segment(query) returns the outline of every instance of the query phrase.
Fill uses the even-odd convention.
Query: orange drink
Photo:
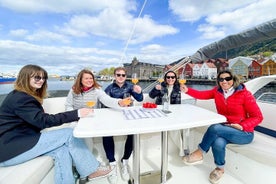
[[[179,83],[181,84],[185,84],[186,83],[186,79],[179,79]]]
[[[86,105],[91,108],[94,106],[95,106],[96,102],[94,101],[90,101],[86,102]]]
[[[131,98],[129,97],[125,98],[123,100],[124,105],[129,106],[132,102]]]
[[[160,83],[161,83],[165,80],[163,78],[159,78],[158,81]]]
[[[132,78],[132,82],[133,84],[137,84],[139,82],[138,78]]]

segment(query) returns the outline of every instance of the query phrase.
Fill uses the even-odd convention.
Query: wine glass
[[[161,84],[164,80],[163,74],[160,74],[158,78],[158,82]]]
[[[96,102],[94,101],[87,101],[86,104],[87,107],[92,108],[95,106]]]
[[[132,76],[132,82],[135,86],[139,81],[137,75],[137,73],[133,73]]]
[[[179,83],[182,85],[186,83],[185,75],[183,73],[179,75]]]

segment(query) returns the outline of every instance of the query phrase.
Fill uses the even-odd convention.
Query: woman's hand
[[[234,123],[229,124],[231,123],[227,124],[224,125],[230,126],[234,128],[239,130],[243,130],[243,128],[240,124]]]
[[[160,84],[158,84],[154,87],[158,90],[161,90],[162,88]]]
[[[90,115],[94,113],[94,109],[90,108],[81,108],[80,110],[79,108],[80,117],[85,117]]]
[[[180,88],[181,92],[186,93],[188,92],[188,89],[186,85],[182,84],[181,83]]]

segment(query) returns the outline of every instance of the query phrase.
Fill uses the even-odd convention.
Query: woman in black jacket
[[[149,97],[154,98],[152,99],[156,98],[156,102],[154,102],[158,105],[161,105],[162,103],[162,98],[166,92],[169,98],[170,104],[181,104],[181,94],[180,85],[178,81],[176,73],[172,71],[168,71],[164,76],[164,80],[161,84],[157,84],[149,93]]]
[[[74,138],[72,128],[66,128],[49,131],[40,131],[46,128],[60,125],[64,123],[69,123],[73,121],[77,121],[80,117],[85,117],[93,110],[86,108],[59,113],[54,115],[45,113],[42,106],[43,100],[46,96],[47,82],[48,74],[44,69],[36,65],[25,65],[20,71],[14,86],[14,90],[9,93],[3,102],[0,108],[0,166],[2,167],[14,165],[22,163],[42,155],[47,155],[52,157],[55,162],[55,183],[60,184],[74,184],[74,179],[72,169],[73,162],[81,177],[84,178],[93,179],[106,176],[111,172],[113,168],[108,168],[100,166],[100,164],[89,150],[82,139]]]

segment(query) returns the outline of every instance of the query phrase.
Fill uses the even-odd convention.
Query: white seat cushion
[[[6,167],[0,167],[0,184],[31,184],[40,183],[52,168],[54,166],[52,157],[46,156],[41,156],[24,163],[18,165]]]

